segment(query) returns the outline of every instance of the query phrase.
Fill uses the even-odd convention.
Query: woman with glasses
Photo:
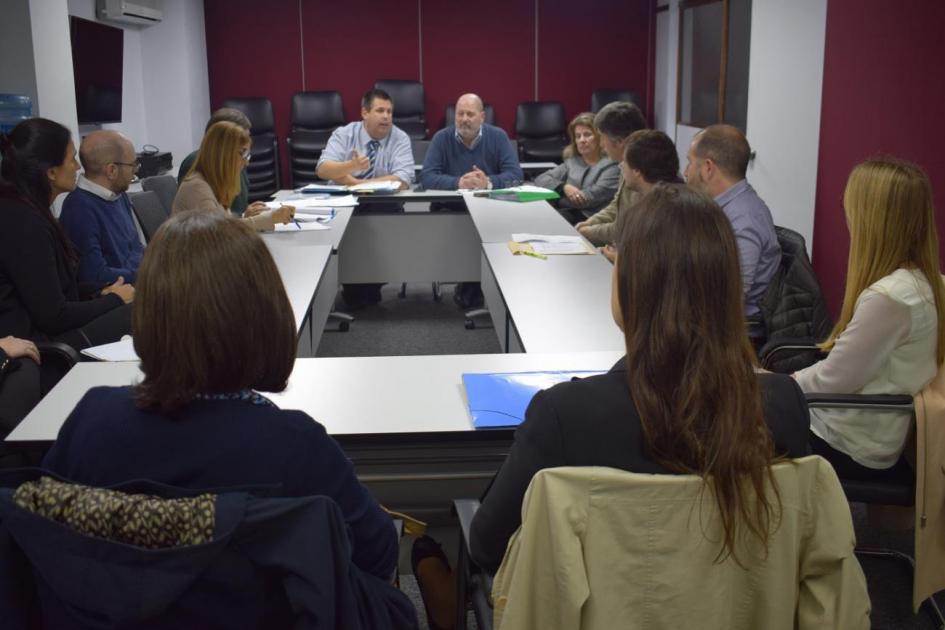
[[[249,161],[251,140],[247,130],[232,122],[222,121],[212,125],[205,134],[192,168],[181,183],[172,208],[173,213],[191,210],[229,212],[230,206],[240,190],[240,173]],[[272,231],[278,223],[288,223],[293,219],[295,209],[291,206],[283,206],[277,209],[259,211],[258,207],[249,207],[241,219],[257,231]]]
[[[76,150],[68,129],[50,120],[35,118],[21,122],[7,135],[0,136],[0,314],[0,336],[10,335],[30,340],[59,340],[78,348],[116,341],[130,332],[130,304],[134,297],[134,288],[120,278],[113,282],[80,282],[77,277],[78,259],[77,251],[60,224],[53,216],[49,206],[59,194],[74,191],[79,166],[76,160]]]

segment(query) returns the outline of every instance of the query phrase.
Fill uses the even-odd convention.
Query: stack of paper
[[[542,235],[523,233],[512,234],[512,241],[516,243],[528,243],[534,252],[545,255],[570,255],[593,254],[594,250],[588,246],[587,242],[580,235]]]
[[[347,189],[352,192],[361,194],[380,193],[393,193],[399,191],[401,182],[385,180],[383,181],[369,181],[354,185],[348,186]]]
[[[321,184],[310,184],[298,190],[304,194],[318,194],[322,193],[327,194],[346,194],[348,191],[348,187],[339,185]]]
[[[349,193],[367,194],[374,193],[390,193],[397,192],[400,188],[400,182],[384,180],[382,181],[369,181],[358,184],[347,186],[323,184],[310,184],[300,189],[301,193],[306,195],[317,194],[342,195]]]
[[[297,212],[304,212],[310,214],[329,214],[333,208],[348,207],[353,207],[358,205],[357,198],[353,195],[344,195],[346,196],[319,198],[310,197],[294,198],[285,198],[278,201],[265,202],[268,208],[276,209],[284,205],[291,205],[295,207]]]

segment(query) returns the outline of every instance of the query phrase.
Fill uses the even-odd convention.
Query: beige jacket
[[[594,245],[601,246],[615,242],[617,221],[618,217],[638,201],[640,197],[639,193],[633,191],[625,184],[621,175],[617,192],[610,203],[589,218],[585,222],[588,227],[587,237]]]
[[[172,206],[172,214],[189,210],[216,211],[230,213],[217,199],[210,186],[200,173],[194,172],[184,178],[179,187]],[[252,217],[242,217],[241,220],[247,223],[257,231],[274,231],[275,225],[271,211],[266,211]]]
[[[854,555],[855,540],[849,506],[832,467],[820,457],[811,456],[777,465],[774,470],[783,508],[780,524],[771,534],[767,558],[763,559],[755,539],[744,539],[738,550],[744,569],[730,558],[715,563],[721,547],[721,528],[715,503],[697,476],[637,474],[603,467],[567,467],[542,470],[534,476],[523,502],[523,524],[511,539],[493,586],[496,629],[671,629],[686,628],[738,630],[851,629],[869,628],[870,603],[862,570]]]
[[[940,367],[934,379],[915,396],[916,434],[916,446],[915,545],[915,565],[913,603],[916,613],[921,602],[933,593],[945,588],[945,369]]]

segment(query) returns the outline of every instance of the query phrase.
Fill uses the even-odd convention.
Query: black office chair
[[[334,130],[345,123],[341,95],[335,91],[298,92],[292,97],[290,134],[287,139],[292,187],[299,187],[318,180],[315,170],[319,158]]]
[[[591,98],[591,112],[596,113],[605,105],[612,102],[629,102],[633,103],[642,110],[642,104],[640,96],[638,92],[634,90],[624,89],[598,89],[593,92]]]
[[[133,211],[144,234],[146,242],[150,242],[157,230],[169,217],[170,213],[164,206],[156,192],[152,191],[128,193],[131,202]]]
[[[159,176],[146,177],[141,179],[141,186],[144,191],[152,191],[158,196],[168,215],[172,212],[173,201],[177,193],[178,185],[177,179],[172,175],[157,175]]]
[[[455,122],[455,104],[451,104],[446,106],[443,128],[453,125]],[[495,125],[495,114],[494,107],[489,104],[484,104],[485,122],[491,125]]]
[[[273,109],[270,100],[265,98],[229,98],[223,101],[223,107],[229,107],[242,111],[250,120],[252,127],[250,132],[252,140],[250,161],[246,170],[249,181],[249,202],[268,198],[281,188],[280,176],[278,143],[276,134]]]
[[[784,346],[791,340],[801,340],[802,345],[808,340],[821,341],[827,338],[834,325],[827,309],[821,288],[808,256],[803,236],[788,228],[774,226],[781,249],[780,264],[766,291],[761,304],[761,320],[749,322],[749,335],[759,349],[759,356],[763,356],[776,346]],[[810,351],[800,348],[791,351],[781,348],[774,364],[775,371],[792,372],[813,362],[814,358]]]
[[[425,94],[423,86],[419,81],[407,80],[383,79],[374,83],[374,88],[383,90],[389,94],[393,100],[393,122],[413,140],[421,140],[428,138],[428,132],[425,114]]]
[[[561,103],[557,101],[533,101],[518,104],[516,112],[515,130],[519,145],[521,161],[553,162],[560,163],[562,159],[562,152],[567,144],[565,111]]]

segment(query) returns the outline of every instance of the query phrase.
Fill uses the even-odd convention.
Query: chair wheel
[[[469,318],[465,319],[464,325],[467,330],[471,330],[475,329],[475,322],[472,318]]]
[[[341,321],[338,326],[338,330],[341,332],[348,332],[350,328],[350,323],[346,321]]]

